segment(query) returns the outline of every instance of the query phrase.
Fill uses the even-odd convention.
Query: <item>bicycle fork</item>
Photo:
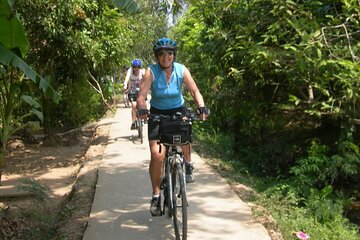
[[[175,155],[173,161],[173,165],[172,165],[174,173],[175,172],[179,172],[177,173],[182,174],[182,178],[178,179],[177,177],[176,181],[180,181],[180,179],[184,180],[182,184],[184,188],[182,189],[177,189],[175,192],[177,193],[176,197],[179,198],[180,198],[182,193],[180,190],[185,191],[185,195],[187,191],[186,186],[186,175],[185,162],[182,154],[181,153]],[[181,171],[179,171],[176,169],[179,165],[181,169]],[[175,185],[178,187],[180,187],[180,183]],[[186,205],[189,206],[187,199],[186,200]],[[173,187],[175,187],[174,185]],[[175,177],[176,179],[176,176]]]

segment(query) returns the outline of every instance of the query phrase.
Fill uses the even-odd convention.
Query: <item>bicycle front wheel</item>
[[[168,155],[165,164],[165,176],[167,183],[167,187],[165,192],[166,196],[166,202],[168,213],[167,215],[170,219],[173,215],[173,210],[174,212],[172,201],[173,203],[173,194],[172,196],[173,188],[173,184],[172,173],[170,164],[169,160],[169,156]]]
[[[142,145],[143,142],[143,121],[141,119],[137,119],[138,129],[138,136]]]
[[[187,240],[187,202],[185,182],[185,177],[183,169],[181,163],[176,163],[174,172],[173,173],[173,221],[175,232],[175,236],[177,240]]]
[[[123,101],[125,108],[128,108],[130,106],[127,93],[123,93]]]

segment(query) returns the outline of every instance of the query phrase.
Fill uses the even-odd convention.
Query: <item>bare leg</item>
[[[191,145],[189,144],[185,145],[182,146],[182,151],[184,155],[184,157],[186,161],[187,162],[191,162]]]
[[[195,181],[195,177],[193,173],[193,169],[194,169],[191,158],[191,145],[189,144],[182,146],[182,150],[184,155],[184,158],[186,162],[185,167],[186,177],[186,181],[187,183],[191,183]]]
[[[149,168],[149,172],[152,185],[153,193],[155,195],[161,194],[160,193],[161,176],[162,170],[162,166],[165,156],[165,148],[162,144],[161,147],[161,152],[159,152],[160,145],[157,144],[158,140],[151,140],[149,142],[151,153],[151,160]]]

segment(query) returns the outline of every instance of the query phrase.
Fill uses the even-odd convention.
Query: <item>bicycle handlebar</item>
[[[137,88],[135,89],[127,89],[126,88],[125,93],[132,94],[138,94],[139,93],[139,89]]]
[[[179,112],[175,112],[177,113],[171,115],[157,114],[148,114],[150,120],[157,121],[159,122],[163,119],[172,120],[176,120],[193,121],[200,120],[196,113],[192,112],[189,108],[186,113]]]

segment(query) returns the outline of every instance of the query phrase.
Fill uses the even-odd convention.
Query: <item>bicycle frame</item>
[[[142,145],[143,142],[143,139],[144,137],[143,133],[144,121],[145,120],[141,119],[137,116],[136,119],[136,125],[138,132],[138,136]]]
[[[189,130],[190,135],[189,139],[187,134],[183,135],[183,133],[177,131],[182,131],[187,128],[180,127],[179,130],[175,127],[175,132],[162,131],[162,134],[173,133],[175,137],[164,137],[164,139],[160,133],[160,139],[159,144],[163,144],[165,148],[165,157],[163,165],[162,178],[160,189],[161,189],[161,211],[162,215],[167,215],[170,219],[172,216],[176,240],[187,240],[187,211],[188,203],[186,193],[185,166],[183,154],[181,147],[183,145],[189,144],[191,140],[191,127]],[[195,119],[190,116],[184,119],[180,113],[173,116],[156,115],[156,114],[149,116],[154,120],[159,122],[161,127],[162,120],[178,121],[180,119],[183,121],[187,121],[191,124],[191,120]],[[169,124],[171,125],[163,125],[171,128],[175,125]]]
[[[184,160],[182,151],[180,146],[172,145],[165,145],[166,151],[165,158],[163,166],[163,182],[165,178],[168,182],[166,187],[168,187],[171,189],[173,188],[172,183],[172,173],[175,171],[176,167],[176,163],[180,164],[183,169],[184,174],[185,172],[184,165]],[[169,197],[170,203],[173,202],[173,196],[172,193]],[[165,208],[163,208],[163,216],[165,213]],[[184,175],[185,178],[185,173]]]
[[[166,151],[165,158],[163,166],[163,177],[161,190],[162,200],[162,215],[167,214],[168,217],[173,219],[173,223],[175,232],[175,236],[177,240],[187,240],[187,210],[188,204],[186,194],[186,185],[185,176],[184,161],[183,154],[181,150],[181,146],[177,145],[165,145]],[[179,210],[182,213],[178,213]]]

